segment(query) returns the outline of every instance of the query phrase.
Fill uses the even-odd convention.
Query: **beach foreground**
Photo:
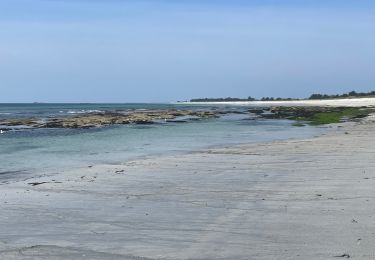
[[[89,259],[332,259],[342,258],[361,259],[374,259],[375,183],[375,117],[369,117],[358,122],[346,123],[322,136],[304,140],[292,140],[210,149],[183,155],[154,157],[125,163],[121,165],[96,165],[82,169],[8,183],[1,185],[0,210],[0,259]]]

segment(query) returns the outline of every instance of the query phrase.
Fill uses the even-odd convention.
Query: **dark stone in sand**
[[[34,186],[35,186],[47,183],[49,182],[32,182],[27,184]]]
[[[334,257],[346,258],[350,258],[350,255],[348,254],[344,254],[335,256]]]

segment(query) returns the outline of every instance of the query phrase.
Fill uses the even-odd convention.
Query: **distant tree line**
[[[283,98],[277,97],[279,98],[269,97],[263,97],[259,100],[262,101],[289,101],[294,100],[298,100],[300,99],[292,98]]]
[[[216,102],[235,101],[284,101],[297,100],[299,99],[288,98],[284,98],[264,97],[260,99],[256,99],[250,96],[247,98],[234,98],[230,97],[224,98],[203,98],[191,99],[190,102]]]
[[[205,98],[191,99],[190,102],[217,102],[234,101],[255,101],[256,99],[249,96],[248,98],[233,98],[229,97],[225,98]]]
[[[234,98],[230,97],[224,98],[203,98],[191,99],[190,102],[212,102],[245,101],[283,101],[300,100],[302,99],[290,98],[283,98],[277,97],[279,98],[269,97],[263,97],[260,99],[256,99],[250,96],[247,98]],[[334,95],[320,94],[313,94],[308,98],[306,98],[310,100],[323,99],[333,99],[342,98],[361,97],[365,97],[374,96],[375,98],[375,91],[367,92],[366,93],[362,92],[350,91],[352,92],[345,93],[340,95],[338,94]]]
[[[318,94],[313,94],[308,98],[312,100],[317,99],[332,99],[343,98],[358,97],[362,97],[375,96],[375,91],[367,92],[366,93],[362,92],[350,91],[352,92],[345,93],[340,95],[338,94],[334,95]]]

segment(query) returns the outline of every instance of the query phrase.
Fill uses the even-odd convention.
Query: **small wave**
[[[106,111],[98,110],[82,110],[76,111],[72,110],[74,111],[70,110],[72,111],[68,111],[65,113],[72,114],[79,114],[94,113],[102,113]]]
[[[0,115],[11,115],[11,113],[0,112]]]

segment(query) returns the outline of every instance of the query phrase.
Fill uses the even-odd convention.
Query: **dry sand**
[[[96,165],[89,168],[0,185],[0,259],[264,259],[339,259],[347,257],[354,259],[375,259],[375,118],[368,118],[359,123],[347,123],[323,136],[304,140],[290,140],[205,150],[184,155],[164,156],[129,162],[119,165]]]

